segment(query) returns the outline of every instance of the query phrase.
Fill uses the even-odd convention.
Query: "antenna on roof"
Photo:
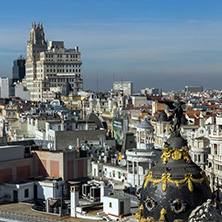
[[[98,87],[99,89],[98,84],[98,71],[97,74],[97,93],[98,91]]]

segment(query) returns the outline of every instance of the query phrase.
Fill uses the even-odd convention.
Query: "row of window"
[[[67,80],[66,78],[63,78],[59,79],[49,79],[50,82],[66,82]],[[73,77],[72,79],[68,79],[68,83],[69,82],[74,82],[74,81]]]
[[[47,74],[48,77],[52,77],[57,78],[59,77],[55,74]],[[81,77],[81,74],[75,74],[75,77]],[[69,72],[68,74],[65,76],[69,76]],[[73,78],[73,74],[72,77],[68,77],[71,78]]]
[[[50,84],[50,87],[58,87],[62,86],[62,84]],[[74,84],[70,84],[72,88],[74,88]],[[77,85],[77,87],[78,87],[78,86]]]
[[[64,64],[59,65],[61,64],[55,65],[54,65],[50,64],[52,65],[47,65],[47,67],[68,67],[72,68],[72,67],[74,68],[77,67],[75,68],[80,67],[82,66],[79,64],[68,64],[64,65]],[[42,68],[42,65],[41,66]]]
[[[58,54],[57,53],[57,58],[61,58],[64,56],[62,55],[66,56],[66,58],[78,58],[78,55],[76,54],[64,55],[65,54]],[[46,58],[53,58],[53,56],[56,56],[55,54],[46,54]]]
[[[109,172],[109,177],[111,177],[115,178],[116,173],[114,169],[111,174],[111,172]],[[121,172],[118,171],[117,174],[118,172],[118,178],[121,179]],[[105,168],[105,174],[107,174],[107,168]]]
[[[47,73],[49,73],[50,71],[50,73],[54,72],[55,74],[55,72],[60,73],[58,72],[62,73],[67,72],[65,73],[72,72],[81,72],[81,69],[56,69],[58,70],[54,69],[47,69]]]
[[[198,155],[194,154],[194,162],[201,162],[201,155]],[[207,154],[205,154],[203,156],[204,160],[203,160],[205,164],[207,161]]]

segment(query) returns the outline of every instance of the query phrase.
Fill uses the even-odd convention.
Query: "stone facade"
[[[47,96],[49,93],[49,91],[60,92],[66,92],[67,95],[71,90],[75,96],[83,87],[83,83],[81,69],[82,62],[81,59],[81,54],[76,46],[74,49],[66,49],[64,46],[64,42],[60,41],[49,41],[49,46],[45,40],[42,24],[37,24],[39,25],[32,24],[29,41],[27,43],[26,75],[26,83],[27,87],[31,94],[31,100],[38,101],[43,101],[47,100]]]

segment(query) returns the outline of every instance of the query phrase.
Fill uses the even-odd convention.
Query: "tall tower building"
[[[46,51],[47,49],[47,43],[45,40],[45,38],[42,23],[37,25],[37,27],[35,23],[32,23],[29,40],[27,42],[27,49],[26,68],[26,80],[27,88],[30,92],[31,96],[31,100],[35,100],[33,96],[34,90],[35,92],[34,85],[34,80],[36,80],[36,75],[37,77],[36,70],[36,62],[40,60],[40,52]]]
[[[12,83],[19,81],[21,82],[22,80],[25,76],[25,60],[21,55],[19,58],[13,61],[12,76]]]
[[[48,95],[47,93],[53,89],[62,92],[62,90],[67,92],[71,90],[75,96],[83,87],[83,82],[81,70],[82,61],[81,60],[81,54],[79,51],[78,47],[71,49],[65,49],[63,41],[49,41],[49,46],[45,40],[43,28],[42,24],[37,25],[34,23],[31,28],[30,37],[29,41],[27,43],[26,75],[26,84],[31,96],[31,100],[38,101],[42,101],[47,100],[46,95]],[[67,90],[63,90],[66,86]]]

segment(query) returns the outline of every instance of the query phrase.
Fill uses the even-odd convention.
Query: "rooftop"
[[[121,199],[119,200],[124,199],[131,199],[128,197],[117,195],[111,195],[107,196],[104,197],[107,197],[115,199]]]

